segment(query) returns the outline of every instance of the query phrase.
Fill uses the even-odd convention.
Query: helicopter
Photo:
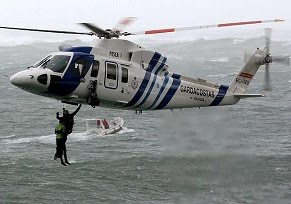
[[[245,98],[258,97],[263,97],[263,94],[245,94],[246,90],[260,66],[266,65],[265,89],[270,91],[269,80],[269,64],[275,61],[289,63],[289,59],[282,57],[272,58],[269,48],[270,40],[270,31],[267,31],[266,46],[263,50],[257,49],[247,60],[245,64],[229,85],[220,85],[203,79],[190,77],[171,72],[167,63],[167,57],[155,51],[149,50],[133,42],[120,38],[132,35],[148,35],[202,29],[277,22],[284,21],[279,19],[271,20],[250,21],[198,26],[150,30],[138,32],[124,32],[123,29],[135,19],[129,17],[122,20],[119,24],[119,28],[109,29],[104,30],[90,23],[80,23],[91,32],[80,32],[57,30],[48,30],[13,27],[0,27],[4,29],[81,35],[89,35],[95,37],[90,46],[82,46],[74,47],[60,46],[58,52],[51,53],[32,66],[11,76],[10,80],[12,84],[24,90],[34,94],[55,99],[64,103],[73,105],[84,104],[93,106],[122,109],[131,109],[136,111],[170,109],[177,109],[199,107],[232,105]]]

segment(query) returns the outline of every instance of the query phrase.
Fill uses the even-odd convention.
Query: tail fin
[[[261,65],[263,65],[267,62],[265,62],[266,53],[261,50],[257,49],[256,51],[250,58],[238,74],[233,80],[230,85],[229,88],[229,92],[236,94],[241,94],[245,93],[246,90],[251,81]]]

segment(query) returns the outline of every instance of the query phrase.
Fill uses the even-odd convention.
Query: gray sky
[[[224,28],[210,29],[202,31],[192,31],[177,35],[182,39],[203,38],[217,33],[221,38],[225,35],[235,35],[246,30],[253,30],[267,26],[282,31],[291,30],[291,0],[278,0],[271,2],[264,0],[242,0],[238,1],[232,0],[205,0],[201,1],[189,0],[130,0],[112,0],[108,1],[90,0],[51,0],[47,1],[35,0],[9,0],[0,2],[0,26],[29,27],[43,29],[58,29],[76,31],[87,31],[75,23],[82,22],[91,22],[103,28],[112,28],[121,17],[128,16],[133,16],[138,18],[128,29],[128,31],[137,31],[150,29],[213,24],[236,21],[257,20],[281,18],[287,20],[283,23],[271,24],[259,26],[250,26],[242,28]],[[47,34],[31,33],[19,31],[8,31],[0,30],[0,44],[4,44],[13,41],[20,42],[38,40],[50,41],[55,40],[59,41],[69,39],[80,38],[79,36],[73,36],[53,34]],[[177,34],[163,34],[158,37],[147,37],[150,39],[172,38]],[[91,38],[85,37],[80,37],[84,40],[88,40]],[[135,39],[131,36],[130,39]]]

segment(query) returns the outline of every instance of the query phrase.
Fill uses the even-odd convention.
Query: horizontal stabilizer
[[[265,97],[265,95],[261,94],[234,94],[234,96],[239,98],[242,99],[248,98],[259,97]]]

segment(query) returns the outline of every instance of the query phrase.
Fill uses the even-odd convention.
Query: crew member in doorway
[[[62,165],[66,166],[66,164],[70,164],[67,159],[66,148],[66,143],[65,145],[67,138],[67,130],[65,125],[65,121],[61,118],[55,128],[56,140],[56,152],[54,158],[55,161],[58,158],[60,158],[61,162]],[[63,156],[64,155],[65,162],[64,163]]]

